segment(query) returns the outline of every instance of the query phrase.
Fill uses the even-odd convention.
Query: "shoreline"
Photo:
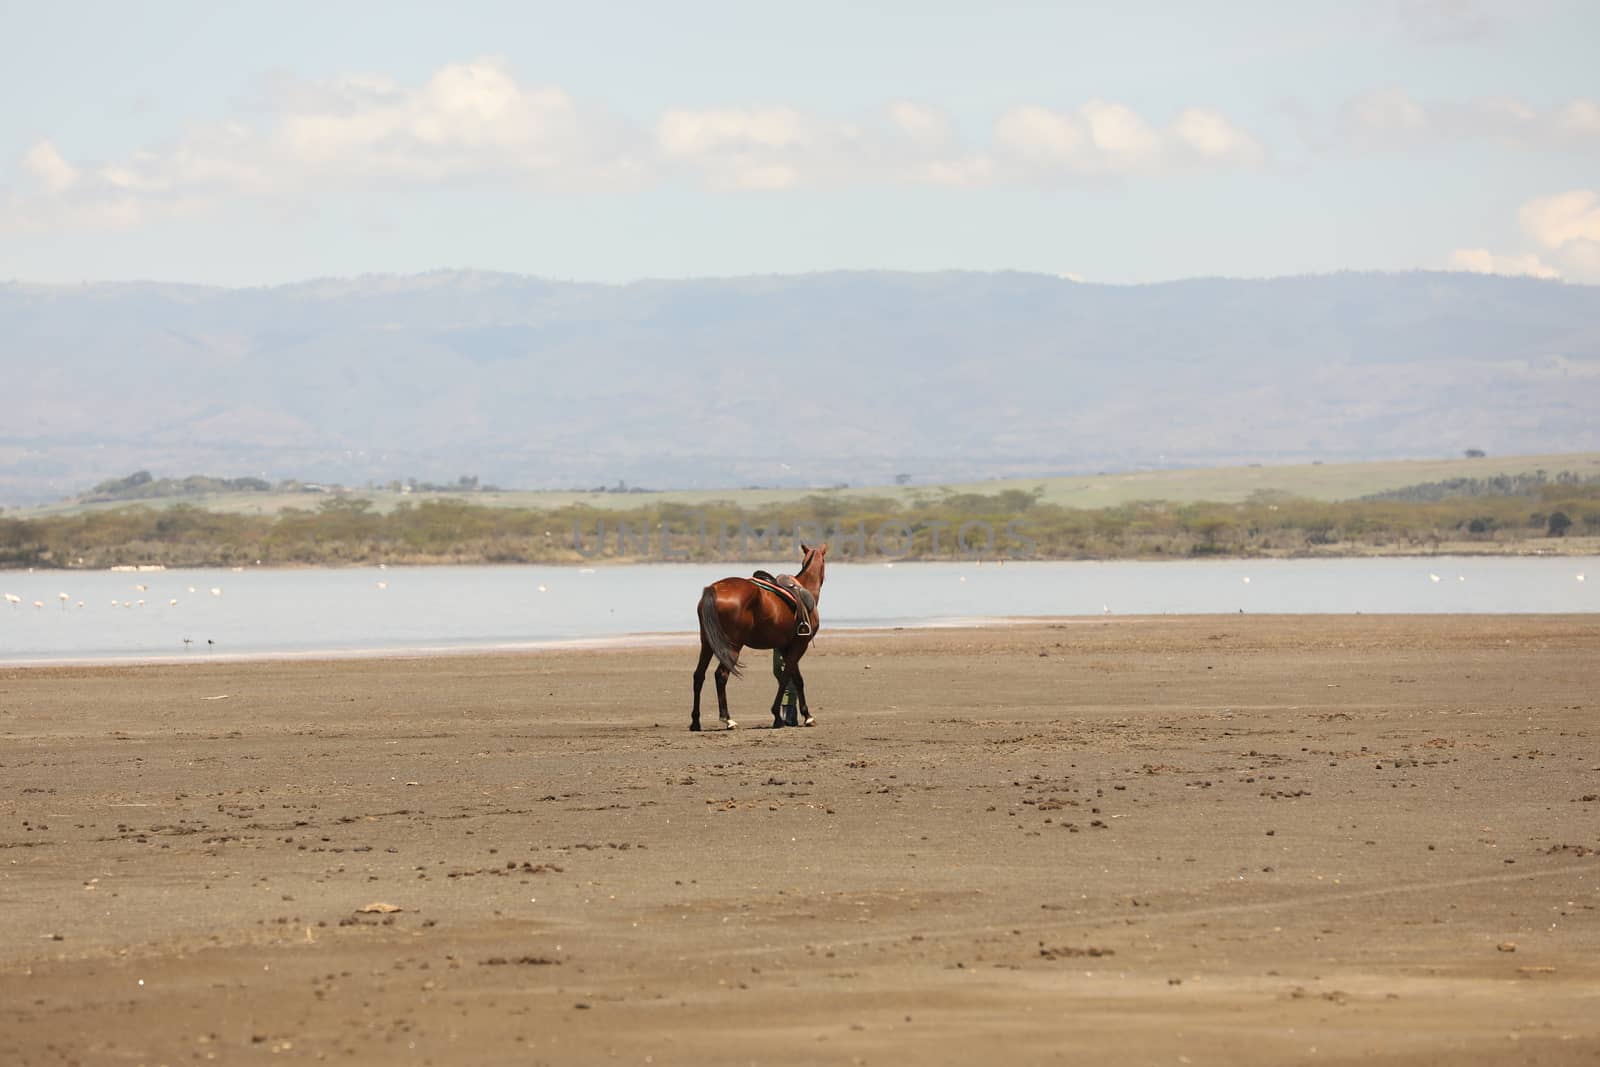
[[[656,632],[646,631],[626,634],[461,646],[452,645],[270,651],[251,653],[191,653],[107,658],[90,656],[0,660],[0,671],[69,668],[118,668],[220,664],[293,663],[336,663],[379,660],[421,660],[526,654],[530,655],[585,651],[622,651],[694,646],[699,636],[693,631]],[[859,637],[881,637],[909,631],[987,630],[1033,625],[1082,625],[1109,621],[1132,622],[1164,617],[1130,615],[1122,616],[1023,616],[959,617],[888,626],[834,626],[824,632]],[[1168,618],[1198,618],[1206,616],[1164,616]]]
[[[642,652],[695,646],[699,635],[690,631],[648,631],[613,635],[471,645],[386,646],[378,648],[279,650],[243,653],[193,653],[114,657],[39,657],[0,661],[0,675],[13,671],[88,670],[278,664],[330,665],[384,661],[417,662],[510,656],[548,656],[574,652]],[[888,625],[826,627],[821,634],[860,639],[887,639],[897,635],[978,633],[1037,628],[1054,628],[1253,619],[1281,622],[1354,620],[1476,622],[1498,618],[1537,621],[1594,619],[1600,612],[1355,612],[1149,613],[1037,616],[964,616]]]

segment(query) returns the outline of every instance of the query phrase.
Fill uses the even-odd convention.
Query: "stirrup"
[[[796,633],[796,637],[808,637],[813,636],[814,631],[808,622],[802,620],[797,624]]]

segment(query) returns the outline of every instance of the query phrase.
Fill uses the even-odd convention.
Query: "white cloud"
[[[888,109],[888,116],[898,132],[914,143],[928,149],[940,149],[956,142],[954,127],[948,116],[938,109],[910,102],[901,101],[890,105]]]
[[[1548,254],[1560,262],[1569,276],[1589,282],[1600,282],[1600,194],[1593,190],[1575,190],[1530,201],[1519,210],[1519,220],[1525,232],[1546,249]]]
[[[24,155],[22,163],[25,170],[48,191],[59,193],[68,190],[79,180],[78,170],[65,160],[51,141],[45,140],[37,143]]]
[[[993,137],[996,155],[1012,170],[1033,177],[1121,177],[1170,173],[1194,167],[1256,167],[1267,157],[1263,146],[1217,111],[1193,108],[1182,111],[1168,127],[1159,130],[1129,107],[1094,99],[1074,111],[1056,111],[1032,105],[1012,108],[996,124]]]
[[[1525,231],[1546,248],[1558,249],[1569,243],[1579,241],[1600,242],[1600,197],[1592,190],[1575,190],[1564,193],[1537,199],[1526,204],[1519,210],[1519,219]]]
[[[1484,248],[1458,249],[1450,256],[1449,269],[1486,274],[1525,276],[1549,279],[1560,278],[1559,272],[1541,261],[1537,255],[1497,255]]]
[[[1087,140],[1086,130],[1078,118],[1070,114],[1054,112],[1042,107],[1027,105],[1009,110],[996,124],[994,134],[996,147],[1021,160],[1042,163],[1066,163],[1077,155]]]
[[[1501,255],[1482,248],[1459,249],[1451,255],[1450,268],[1486,273],[1527,275],[1544,278],[1562,277],[1577,281],[1600,282],[1600,192],[1580,189],[1530,200],[1519,209],[1518,221],[1525,236],[1539,251]]]
[[[1359,151],[1400,151],[1469,140],[1494,140],[1537,149],[1600,149],[1600,105],[1588,98],[1575,98],[1562,106],[1542,111],[1519,98],[1503,96],[1483,97],[1463,102],[1420,101],[1399,87],[1382,87],[1364,92],[1344,102],[1337,119],[1338,131],[1346,145]]]
[[[543,191],[628,191],[677,180],[716,190],[776,190],[874,185],[990,186],[1011,183],[1049,184],[1179,174],[1187,170],[1258,166],[1267,155],[1257,141],[1218,112],[1191,107],[1163,127],[1126,105],[1096,99],[1062,112],[1025,104],[1000,115],[985,143],[968,144],[946,112],[922,103],[898,100],[871,114],[841,118],[781,106],[669,109],[645,124],[575,99],[560,87],[524,85],[503,61],[485,58],[443,66],[421,83],[406,85],[381,76],[353,75],[318,81],[281,80],[269,86],[257,113],[189,127],[181,137],[102,162],[70,161],[51,140],[38,142],[21,161],[22,181],[0,200],[0,230],[124,227],[244,200],[293,208],[335,191],[493,184]]]
[[[1142,117],[1131,109],[1121,105],[1094,100],[1080,108],[1080,114],[1086,119],[1093,145],[1106,159],[1123,168],[1132,169],[1142,167],[1155,160],[1161,152],[1161,139]]]
[[[1252,167],[1260,165],[1265,159],[1265,152],[1258,142],[1232,125],[1222,114],[1211,110],[1190,108],[1182,112],[1174,123],[1173,130],[1178,139],[1204,159],[1217,162],[1230,162],[1241,166]]]

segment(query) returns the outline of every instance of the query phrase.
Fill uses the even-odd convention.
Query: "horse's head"
[[[827,545],[812,546],[802,543],[803,562],[796,576],[815,592],[821,588],[825,574],[825,558],[827,551]]]

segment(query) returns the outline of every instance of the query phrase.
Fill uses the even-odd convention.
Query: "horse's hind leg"
[[[708,664],[713,656],[712,650],[702,633],[702,644],[698,664],[693,676],[693,704],[690,727],[691,732],[701,730],[700,721],[700,708],[701,694]]]
[[[719,707],[719,718],[724,729],[733,729],[738,725],[730,718],[726,691],[728,678],[730,673],[728,669],[719,665],[714,675]]]

